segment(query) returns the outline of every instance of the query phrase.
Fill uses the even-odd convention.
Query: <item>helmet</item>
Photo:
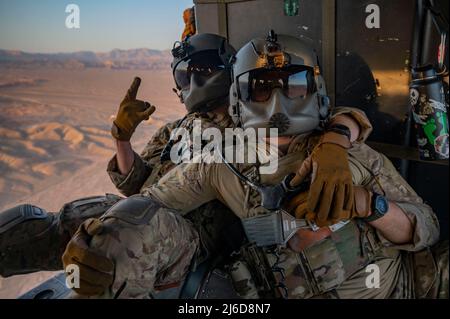
[[[327,118],[330,103],[326,93],[326,87],[319,68],[317,54],[300,40],[294,37],[285,35],[276,35],[272,30],[266,39],[254,39],[241,48],[237,54],[233,66],[233,83],[230,89],[230,105],[229,112],[233,119],[235,124],[244,128],[277,128],[280,136],[296,135],[309,132],[317,128],[321,122]]]
[[[203,112],[210,111],[220,106],[229,105],[229,90],[231,83],[231,68],[230,59],[236,52],[234,48],[229,44],[226,39],[218,35],[212,34],[199,34],[188,38],[181,42],[176,42],[172,51],[173,58],[172,67],[173,75],[177,88],[180,92],[179,96],[182,103],[184,103],[189,113],[198,111]]]

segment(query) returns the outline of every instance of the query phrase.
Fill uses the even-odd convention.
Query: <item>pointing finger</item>
[[[122,103],[128,102],[136,99],[138,91],[139,88],[141,83],[141,79],[139,77],[135,77],[135,78],[128,91]]]

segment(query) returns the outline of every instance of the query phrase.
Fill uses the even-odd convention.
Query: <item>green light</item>
[[[286,16],[298,16],[299,14],[299,0],[284,0],[284,12]]]

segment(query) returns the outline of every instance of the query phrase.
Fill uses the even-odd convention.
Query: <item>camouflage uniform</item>
[[[140,155],[135,153],[135,159],[132,167],[129,173],[125,176],[121,175],[117,166],[117,161],[115,156],[110,160],[107,170],[112,181],[119,191],[126,196],[130,196],[139,193],[141,189],[150,186],[156,182],[176,165],[170,160],[161,163],[160,156],[164,148],[169,141],[172,131],[177,127],[185,129],[189,132],[192,132],[195,120],[201,120],[202,130],[213,127],[223,131],[225,128],[233,126],[231,119],[226,115],[209,112],[207,113],[195,113],[189,114],[184,120],[179,120],[168,124],[161,128],[151,139]]]
[[[90,218],[97,218],[101,216],[122,198],[111,194],[100,196],[84,198],[65,204],[58,214],[47,214],[44,210],[28,205],[23,205],[2,213],[0,217],[0,275],[5,277],[45,270],[59,270],[63,268],[61,257],[68,242],[78,228],[81,223]],[[191,132],[194,120],[201,120],[203,128],[214,127],[221,129],[232,125],[229,117],[213,113],[192,113],[186,117],[180,126],[181,119],[167,124],[155,133],[142,152],[140,156],[136,154],[133,168],[127,176],[123,176],[118,173],[116,159],[112,159],[108,166],[108,172],[113,182],[121,193],[126,196],[138,194],[141,188],[146,187],[156,182],[176,165],[170,160],[161,163],[160,154],[169,140],[172,132],[178,126]],[[198,257],[204,259],[215,248],[214,244],[219,238],[221,225],[232,222],[235,218],[228,208],[216,201],[212,201],[190,214],[191,219],[195,221],[197,228],[206,223],[206,227],[202,227],[203,255]],[[28,224],[21,219],[15,219],[13,215],[17,214],[18,209],[23,211],[18,215],[27,215],[28,211],[35,212],[33,216],[27,216],[34,221]],[[214,222],[207,222],[211,211],[217,212]],[[6,221],[3,226],[2,219]]]
[[[412,222],[414,229],[413,243],[402,245],[394,245],[388,241],[374,228],[363,222],[354,220],[324,239],[298,253],[288,248],[279,248],[275,251],[263,251],[262,258],[273,273],[270,284],[278,287],[273,296],[286,294],[290,298],[414,298],[414,281],[425,282],[425,275],[414,274],[412,265],[403,260],[415,255],[408,253],[427,249],[438,241],[439,233],[438,221],[431,208],[423,202],[398,173],[388,159],[363,143],[372,128],[362,113],[354,110],[340,109],[335,114],[350,112],[359,123],[363,131],[360,138],[349,151],[350,168],[354,183],[380,193],[384,193],[389,200],[395,202]],[[169,209],[163,213],[159,207],[157,214],[166,215],[170,219],[175,218],[177,212],[186,213],[214,199],[218,199],[227,205],[241,219],[266,213],[260,202],[259,196],[239,179],[223,164],[181,164],[164,176],[158,183],[141,189],[141,195],[148,197],[149,203],[158,203]],[[142,222],[137,226],[129,222],[124,226],[123,219],[116,217],[114,208],[103,217],[109,229],[108,234],[95,235],[91,248],[109,256],[116,263],[114,286],[102,297],[120,296],[124,298],[148,296],[148,288],[166,276],[167,271],[153,273],[154,277],[134,279],[146,269],[153,269],[161,260],[147,258],[146,251],[154,251],[154,246],[148,247],[155,240],[152,222]],[[296,171],[317,142],[317,136],[300,136],[291,143],[288,154],[280,158],[277,173],[270,175],[260,175],[254,165],[238,165],[239,169],[248,177],[270,185],[279,182],[290,173]],[[185,238],[197,238],[195,228],[185,219],[177,219],[179,229],[170,235],[170,245],[176,248],[180,233]],[[380,289],[368,289],[365,284],[367,276],[366,267],[369,263],[377,265],[380,272]],[[170,269],[172,282],[179,282],[187,273],[186,262],[168,263],[164,269]],[[117,236],[133,250],[126,256],[116,249]],[[445,281],[448,276],[443,272],[440,287],[446,287]],[[188,254],[193,257],[196,249],[194,245],[189,247]],[[144,231],[133,232],[134,227],[148,229]],[[442,267],[445,263],[445,256],[437,263]],[[129,273],[137,274],[129,281]],[[184,240],[180,240],[180,247],[185,247]],[[427,280],[430,286],[438,282]],[[121,233],[122,226],[129,230]],[[166,255],[166,260],[175,260]],[[428,286],[428,292],[434,291]],[[249,264],[253,261],[243,260]]]
[[[117,160],[115,156],[109,162],[107,171],[112,181],[117,188],[123,195],[128,196],[140,193],[140,190],[145,189],[157,182],[172,169],[176,166],[170,159],[161,163],[160,156],[169,139],[172,132],[175,128],[182,128],[189,132],[193,131],[194,121],[200,121],[202,131],[208,128],[216,128],[222,131],[226,128],[233,125],[230,116],[211,112],[207,113],[191,113],[183,120],[176,121],[165,126],[151,139],[140,155],[135,154],[135,159],[132,167],[128,175],[124,176],[118,171]],[[197,262],[201,262],[212,253],[217,253],[219,249],[223,248],[222,233],[224,226],[234,223],[238,220],[228,208],[217,200],[212,200],[184,216],[194,224],[196,229],[201,233],[202,249],[196,252],[199,254]],[[190,148],[190,144],[184,147]]]
[[[0,275],[4,277],[41,271],[55,271],[63,269],[61,257],[70,239],[75,233],[81,223],[90,218],[95,218],[100,216],[122,198],[108,193],[106,196],[100,196],[84,198],[65,204],[59,213],[48,213],[44,210],[31,205],[21,205],[0,213]]]

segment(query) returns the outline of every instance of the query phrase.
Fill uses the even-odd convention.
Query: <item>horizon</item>
[[[42,0],[38,2],[31,0],[17,0],[13,2],[6,0],[0,0],[0,46],[2,50],[32,53],[52,54],[80,52],[109,52],[115,49],[128,50],[143,48],[150,48],[161,51],[170,50],[174,42],[180,39],[184,28],[183,11],[188,8],[193,6],[193,0],[161,1],[132,0],[126,1],[112,0],[107,3],[84,0],[76,0],[64,2],[53,0]],[[65,22],[70,13],[65,13],[66,5],[75,4],[80,7],[80,29],[67,29]]]
[[[169,53],[172,49],[157,49],[146,47],[131,48],[127,49],[118,48],[114,48],[110,50],[106,51],[81,50],[75,51],[52,52],[34,52],[21,50],[11,49],[7,49],[0,47],[0,51],[19,52],[29,54],[41,54],[52,55],[63,54],[80,53],[84,52],[101,53],[107,53],[118,50],[121,51],[145,50],[150,50],[162,52],[168,51]]]

